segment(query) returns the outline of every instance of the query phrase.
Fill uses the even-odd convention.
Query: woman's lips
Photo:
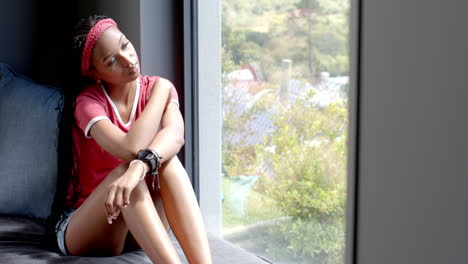
[[[132,75],[136,73],[138,69],[138,64],[137,62],[133,68],[132,67],[129,73],[129,75]]]

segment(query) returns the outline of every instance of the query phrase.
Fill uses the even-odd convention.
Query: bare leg
[[[130,200],[130,204],[127,208],[122,209],[122,213],[131,233],[141,247],[154,263],[180,263],[180,260],[163,224],[158,216],[158,214],[154,205],[147,186],[145,182],[140,182],[138,186],[132,192]],[[137,188],[142,189],[136,193]]]
[[[104,203],[107,192],[107,186],[120,176],[126,171],[127,165],[121,165],[112,171],[106,178],[93,192],[72,216],[65,235],[65,239],[68,250],[73,255],[119,255],[122,251],[129,228],[134,235],[136,239],[143,249],[153,262],[158,263],[181,263],[174,248],[157,213],[145,182],[140,182],[131,193],[130,204],[127,208],[122,209],[121,214],[111,225],[108,224],[104,207]]]
[[[179,241],[190,263],[211,263],[211,256],[205,230],[197,202],[192,187],[185,170],[179,160],[175,157],[178,160],[173,160],[169,166],[169,161],[164,163],[160,170],[160,180],[166,182],[164,185],[161,181],[161,191],[153,190],[152,195],[153,201],[164,225],[168,228],[166,215],[172,214],[172,220],[171,227]],[[127,246],[129,250],[141,248],[134,239],[130,232],[127,238]],[[169,192],[167,184],[174,184],[172,191],[176,194],[166,198],[166,203],[162,204],[162,190],[166,190],[166,196]],[[176,203],[181,203],[183,206],[174,207]],[[148,186],[150,186],[150,177],[147,177]],[[169,177],[172,177],[172,181],[164,180]],[[178,198],[178,201],[170,202],[175,199]],[[177,188],[183,188],[187,190],[181,190]]]
[[[184,168],[176,156],[164,163],[160,169],[160,191],[166,214],[169,223],[187,258],[190,263],[212,263],[209,245],[201,213],[191,184],[187,174]]]
[[[151,196],[156,209],[161,221],[167,232],[168,232],[170,228],[165,212],[163,205],[162,200],[160,193],[158,189],[152,190],[150,189]],[[138,249],[141,249],[141,246],[136,241],[131,233],[132,232],[128,232],[125,243],[125,249],[126,251],[130,251]],[[151,186],[151,182],[150,178],[152,177],[147,177],[146,182],[147,182],[147,186]]]

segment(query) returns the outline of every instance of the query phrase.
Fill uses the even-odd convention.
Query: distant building
[[[225,119],[228,112],[234,118],[239,118],[254,107],[258,101],[269,94],[278,92],[270,89],[265,89],[265,84],[257,79],[250,68],[245,68],[231,72],[227,75],[229,81],[223,89],[223,116]],[[349,81],[348,76],[334,77],[330,77],[324,72],[320,81],[315,86],[298,80],[290,80],[288,87],[288,98],[287,103],[294,104],[298,98],[303,98],[312,90],[314,94],[310,103],[318,108],[324,108],[334,102],[348,98],[345,88]],[[276,113],[276,108],[268,108],[260,112],[257,111],[251,114],[250,118],[246,119],[243,128],[233,133],[229,131],[223,131],[223,139],[230,144],[237,144],[242,143],[248,145],[253,145],[262,144],[264,137],[276,129],[273,121]]]

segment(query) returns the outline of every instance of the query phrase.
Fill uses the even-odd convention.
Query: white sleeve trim
[[[84,133],[86,138],[88,139],[93,138],[89,135],[89,131],[93,125],[97,122],[101,120],[111,120],[106,116],[98,116],[89,121],[89,122],[85,129]]]
[[[178,107],[180,107],[180,105],[178,101],[179,100],[173,99],[172,98],[170,102],[173,103],[177,104]]]

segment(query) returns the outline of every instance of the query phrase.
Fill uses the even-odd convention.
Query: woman
[[[64,255],[114,256],[131,249],[142,248],[154,263],[181,263],[168,235],[169,225],[190,263],[211,263],[210,251],[202,217],[192,188],[186,172],[176,155],[183,145],[184,124],[179,110],[177,93],[171,82],[157,76],[141,76],[138,56],[132,44],[119,29],[113,20],[104,16],[93,16],[79,21],[74,38],[74,49],[78,50],[81,74],[92,83],[79,90],[73,104],[74,121],[73,132],[74,156],[73,171],[68,189],[68,201],[72,201],[70,208],[65,211],[56,226],[58,244]]]

